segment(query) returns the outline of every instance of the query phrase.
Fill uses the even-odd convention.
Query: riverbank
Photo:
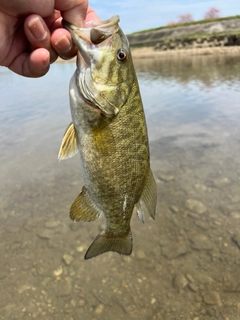
[[[133,59],[159,58],[174,57],[198,56],[211,55],[226,55],[239,56],[240,58],[240,46],[233,46],[231,47],[211,47],[205,48],[185,49],[173,50],[159,51],[154,49],[154,47],[131,48],[131,51]],[[75,63],[76,59],[75,57],[69,60],[64,60],[60,58],[58,58],[56,62],[61,63]]]
[[[205,55],[228,55],[239,56],[240,58],[240,46],[234,46],[232,47],[215,47],[203,48],[185,49],[173,50],[159,51],[154,49],[154,47],[150,47],[134,48],[131,49],[133,59],[152,58],[170,57],[176,57],[180,56],[182,57],[186,56]]]
[[[138,48],[143,47],[153,47],[162,43],[167,44],[169,41],[186,42],[197,40],[197,42],[201,42],[201,40],[210,40],[209,38],[215,37],[215,43],[219,37],[223,37],[221,46],[239,45],[231,42],[233,42],[231,37],[231,41],[226,41],[225,37],[232,36],[238,36],[240,32],[240,19],[237,15],[237,17],[230,17],[226,21],[226,18],[220,19],[213,19],[210,21],[205,21],[203,20],[192,23],[161,27],[157,29],[149,30],[144,30],[127,35],[130,44],[132,48],[134,47]],[[208,46],[218,46],[217,42],[215,45],[212,44]]]
[[[204,55],[226,55],[239,56],[240,58],[240,46],[234,46],[232,47],[219,47],[188,49],[172,50],[162,51],[158,51],[153,48],[155,47],[152,47],[132,48],[131,51],[133,59],[155,58],[178,57]],[[74,63],[76,58],[75,57],[69,60],[64,60],[60,58],[58,58],[56,62],[61,63],[67,63],[71,62]]]

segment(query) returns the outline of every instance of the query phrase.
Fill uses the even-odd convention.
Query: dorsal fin
[[[67,128],[63,137],[59,152],[58,157],[58,159],[59,161],[71,158],[72,157],[76,154],[78,153],[77,137],[77,133],[73,123],[71,122]]]

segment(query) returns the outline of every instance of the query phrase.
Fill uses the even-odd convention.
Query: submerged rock
[[[44,239],[49,239],[53,237],[54,233],[52,230],[46,229],[42,229],[38,231],[37,234],[39,237],[39,238]]]
[[[203,299],[204,303],[208,305],[221,305],[221,300],[220,296],[218,292],[212,291],[213,292],[209,292],[205,294],[204,293]]]
[[[186,254],[190,252],[189,248],[187,246],[185,243],[181,243],[174,241],[172,241],[163,246],[162,251],[162,255],[169,260],[177,258]]]
[[[219,178],[212,180],[212,182],[213,186],[217,188],[221,188],[229,185],[230,184],[230,180],[228,178],[224,177],[225,178]]]
[[[208,238],[205,235],[201,234],[198,234],[191,236],[189,239],[191,243],[191,247],[194,249],[199,250],[211,250],[212,248],[212,244]]]
[[[232,236],[232,240],[235,245],[240,249],[240,234],[236,234]]]
[[[58,268],[53,271],[55,272],[53,272],[56,277],[60,276],[63,272],[63,268],[64,267],[60,266]]]
[[[183,289],[188,285],[188,281],[184,275],[182,274],[177,274],[173,279],[173,287],[179,292]]]
[[[166,173],[158,173],[158,178],[163,181],[165,182],[169,182],[173,180],[174,180],[174,176]]]
[[[63,256],[63,260],[66,265],[70,265],[74,259],[71,255],[65,254]]]
[[[60,225],[60,221],[58,220],[49,220],[51,221],[47,221],[45,224],[45,227],[50,229],[58,227]]]
[[[178,213],[179,211],[178,207],[177,207],[173,205],[171,205],[169,209],[170,209],[172,213]]]
[[[230,213],[230,217],[234,219],[240,219],[240,212],[238,211],[233,211]]]
[[[104,307],[105,308],[103,304],[99,304],[96,308],[95,310],[95,314],[101,315],[100,314],[104,311]]]
[[[202,214],[206,212],[207,210],[206,206],[201,202],[197,200],[192,199],[188,199],[186,202],[186,208],[191,211],[195,212],[199,214]]]
[[[67,278],[63,280],[60,280],[57,284],[57,296],[67,296],[71,293],[72,289],[72,282],[71,278]]]

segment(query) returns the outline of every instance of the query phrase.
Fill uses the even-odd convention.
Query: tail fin
[[[115,236],[110,236],[103,231],[98,235],[88,249],[85,255],[86,260],[94,257],[109,251],[119,252],[117,253],[125,255],[130,255],[132,251],[132,248],[133,244],[131,231],[127,234],[121,237],[119,236],[113,237]]]

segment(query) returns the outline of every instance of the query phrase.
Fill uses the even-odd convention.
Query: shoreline
[[[220,55],[232,55],[234,56],[239,55],[240,57],[240,46],[232,46],[230,47],[212,47],[202,48],[184,49],[172,50],[160,51],[156,50],[152,47],[132,48],[131,50],[132,56],[134,59],[155,58],[178,57],[194,56],[215,55],[219,56]]]
[[[226,55],[239,56],[240,58],[240,46],[232,46],[230,47],[214,47],[202,48],[186,49],[170,50],[162,51],[154,50],[154,47],[131,48],[131,52],[133,59],[147,59],[152,58],[156,59],[160,58],[179,57],[204,56],[209,55],[215,56]],[[58,58],[56,62],[59,63],[74,63],[76,59],[75,57],[73,58],[68,60],[64,60],[60,58]]]

